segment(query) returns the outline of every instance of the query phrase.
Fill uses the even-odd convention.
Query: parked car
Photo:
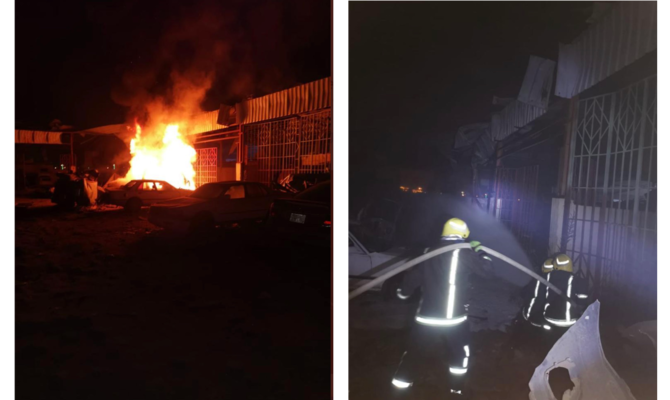
[[[190,231],[205,232],[226,223],[250,220],[262,220],[267,217],[269,208],[276,195],[261,183],[251,182],[228,181],[224,182],[208,183],[199,187],[188,196],[158,203],[151,206],[149,216],[149,221],[154,224],[170,230],[184,232]]]
[[[291,198],[275,200],[271,207],[267,225],[272,232],[277,233],[295,240],[312,244],[331,245],[332,223],[332,181],[325,181],[312,186]]]
[[[158,202],[171,199],[182,197],[189,195],[192,191],[182,189],[178,189],[166,182],[161,180],[133,180],[118,189],[106,189],[105,201],[111,204],[121,206],[130,211],[134,212],[138,211],[144,206],[149,206]]]
[[[365,283],[369,280],[379,277],[405,261],[410,259],[404,248],[394,248],[379,252],[370,251],[357,238],[352,232],[349,232],[349,280],[350,290]],[[388,298],[396,294],[388,292],[387,288],[393,287],[396,282],[401,279],[402,273],[395,276],[389,280],[371,289],[374,290],[382,290],[385,298]]]

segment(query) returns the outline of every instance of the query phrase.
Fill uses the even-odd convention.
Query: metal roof
[[[328,77],[323,79],[312,82],[267,95],[262,97],[241,102],[236,105],[237,124],[246,124],[279,118],[288,116],[332,107],[332,77]]]
[[[639,59],[646,54],[655,50],[657,46],[657,2],[645,1],[638,2],[620,2],[615,4],[610,11],[600,18],[574,41],[566,45],[559,45],[559,53],[557,77],[555,94],[561,97],[570,98],[589,88]]]
[[[219,110],[213,110],[215,111],[204,112],[197,115],[190,119],[186,129],[186,135],[192,135],[222,129],[227,126],[218,124],[217,122]]]
[[[502,140],[542,115],[546,112],[545,108],[526,104],[517,100],[513,100],[501,111],[493,115],[491,121],[491,135],[493,140],[497,141]]]
[[[111,124],[113,125],[108,125],[90,128],[82,130],[77,130],[76,133],[88,134],[93,135],[103,135],[116,134],[127,131],[129,129],[126,124]]]
[[[63,144],[61,140],[62,132],[41,131],[27,130],[15,130],[15,143],[30,144]]]

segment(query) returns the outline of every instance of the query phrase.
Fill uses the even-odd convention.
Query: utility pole
[[[76,165],[74,157],[73,142],[74,142],[73,137],[74,139],[74,133],[70,133],[70,160],[71,166],[76,166]]]

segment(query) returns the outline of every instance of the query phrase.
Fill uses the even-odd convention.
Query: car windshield
[[[196,189],[191,195],[191,197],[202,199],[214,199],[219,197],[223,191],[225,187],[221,185],[215,184],[205,184]]]
[[[331,182],[324,182],[313,186],[296,195],[296,199],[328,203],[331,201]]]

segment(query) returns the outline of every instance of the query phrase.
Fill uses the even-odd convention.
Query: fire
[[[140,179],[150,179],[163,180],[178,188],[194,190],[195,186],[194,180],[195,174],[193,164],[196,160],[196,150],[182,138],[177,124],[169,125],[151,130],[144,134],[140,125],[136,123],[136,136],[130,143],[130,151],[132,158],[130,162],[131,167],[125,180]]]

